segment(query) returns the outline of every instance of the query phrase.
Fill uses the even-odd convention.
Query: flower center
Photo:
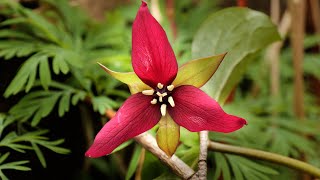
[[[166,115],[166,109],[169,104],[172,107],[176,106],[175,105],[173,98],[171,95],[174,88],[174,85],[164,86],[163,84],[159,83],[158,83],[156,88],[155,89],[147,90],[142,91],[142,94],[147,95],[153,96],[153,98],[151,102],[150,103],[154,105],[158,103],[161,105],[160,108],[161,115],[164,116]]]

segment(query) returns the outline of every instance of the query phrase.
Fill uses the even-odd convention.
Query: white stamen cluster
[[[164,116],[166,115],[166,111],[168,103],[171,107],[174,107],[175,105],[174,101],[172,96],[170,96],[171,92],[174,88],[174,85],[170,85],[165,87],[163,84],[159,83],[158,83],[156,89],[146,90],[142,91],[142,94],[146,95],[150,95],[154,96],[154,99],[152,99],[151,104],[155,105],[156,104],[158,103],[161,104],[160,109],[161,115]],[[167,98],[165,97],[168,96]]]

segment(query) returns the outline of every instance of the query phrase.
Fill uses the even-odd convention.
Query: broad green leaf
[[[187,85],[192,85],[199,88],[200,87],[204,85],[212,76],[215,72],[219,66],[226,54],[219,54],[221,55],[212,56],[204,58],[202,58],[190,61],[186,63],[180,67],[176,78],[173,82],[172,84],[176,86]]]
[[[122,73],[113,71],[109,69],[100,63],[98,63],[106,72],[116,79],[128,85],[131,93],[133,94],[143,91],[141,90],[151,89],[151,88],[142,82],[134,72],[130,72]]]
[[[245,70],[246,66],[258,51],[264,48],[271,43],[281,39],[280,38],[276,27],[266,15],[260,12],[248,9],[249,8],[227,8],[209,16],[199,29],[194,38],[192,45],[192,54],[193,58],[207,57],[213,54],[218,54],[228,52],[225,58],[214,75],[203,88],[210,96],[222,103],[224,102],[232,90],[239,81]]]
[[[159,124],[159,128],[157,132],[156,137],[157,143],[160,149],[161,149],[170,157],[174,154],[176,150],[179,143],[180,135],[180,126],[174,122],[170,115],[167,112],[166,115],[161,118],[158,124]]]
[[[125,180],[127,180],[131,179],[131,178],[136,170],[140,156],[142,148],[140,145],[136,145],[131,159],[130,162],[127,173],[126,172]]]

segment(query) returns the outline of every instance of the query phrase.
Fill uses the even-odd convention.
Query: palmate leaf
[[[72,87],[53,82],[51,85],[53,87],[61,89],[59,90],[43,91],[45,90],[34,91],[26,95],[14,106],[10,109],[9,113],[16,119],[21,121],[25,121],[32,118],[31,123],[32,126],[36,126],[40,121],[43,118],[49,115],[57,103],[59,102],[58,106],[58,110],[59,116],[63,116],[65,112],[69,111],[70,102],[71,100],[73,105],[77,104],[79,100],[83,100],[87,94],[85,92],[73,89]]]
[[[14,170],[25,171],[29,171],[32,169],[24,165],[30,162],[25,160],[23,161],[17,161],[4,163],[5,160],[9,157],[10,153],[8,152],[4,154],[0,154],[0,179],[5,180],[9,180],[9,178],[4,174],[3,170],[10,170],[8,169]]]
[[[42,0],[45,2],[56,8],[57,13],[60,17],[58,18],[63,21],[64,27],[64,31],[71,33],[73,37],[80,37],[84,31],[85,30],[85,26],[87,19],[83,12],[76,8],[70,6],[68,1],[62,0],[57,1],[55,0]]]
[[[230,177],[233,177],[238,180],[255,179],[267,180],[272,179],[268,176],[272,175],[276,175],[279,173],[278,172],[271,168],[255,161],[239,156],[214,152],[213,155],[209,155],[214,157],[214,161],[215,169],[214,178],[212,179],[219,180],[221,175],[224,179],[234,179]]]
[[[53,141],[50,141],[47,137],[43,136],[49,131],[45,130],[37,130],[39,131],[28,132],[23,134],[17,135],[14,131],[8,134],[3,138],[0,141],[0,147],[7,147],[19,152],[24,153],[25,153],[25,150],[34,150],[37,156],[43,167],[46,167],[46,163],[45,158],[39,146],[41,146],[60,154],[66,154],[70,152],[69,150],[58,146],[62,144],[65,140],[61,139]],[[25,145],[25,141],[30,143],[30,145]]]
[[[38,50],[38,52],[27,59],[25,63],[23,63],[17,74],[7,88],[4,94],[5,97],[9,97],[10,95],[14,95],[21,91],[24,87],[27,93],[33,86],[37,76],[37,71],[39,71],[39,75],[41,84],[47,90],[51,80],[51,74],[50,69],[49,58],[53,57],[53,70],[55,74],[59,74],[61,72],[65,74],[69,72],[71,67],[80,68],[82,67],[82,63],[80,56],[76,53],[72,51],[68,50],[52,45],[47,45],[44,47],[40,47],[32,49],[27,47],[27,46],[23,49],[16,51],[17,47],[16,46],[12,46],[13,49],[6,49],[8,50],[10,54],[3,54],[6,56],[22,55],[24,53],[28,54],[31,52]],[[0,57],[1,55],[1,46],[0,42]],[[7,52],[5,48],[3,52]],[[17,45],[20,43],[16,41]],[[31,46],[33,44],[27,44]]]
[[[18,4],[12,3],[16,6],[8,6],[15,10],[14,13],[9,16],[9,19],[1,23],[1,25],[13,25],[17,26],[13,29],[8,28],[0,31],[0,56],[4,57],[4,59],[11,59],[16,56],[16,57],[29,56],[23,64],[17,74],[7,88],[4,94],[5,97],[16,94],[24,88],[27,93],[33,86],[38,74],[38,76],[44,89],[47,89],[51,79],[51,69],[53,69],[54,74],[59,74],[61,72],[65,74],[69,72],[72,67],[78,68],[81,67],[81,63],[82,57],[78,51],[81,48],[71,49],[74,47],[73,42],[77,44],[76,40],[72,40],[68,33],[56,27],[56,26],[53,22],[48,20],[44,17],[28,9],[22,7]],[[49,60],[52,60],[52,68],[50,69],[51,64]],[[81,38],[81,34],[74,38]]]
[[[113,100],[105,96],[94,96],[96,97],[92,97],[92,103],[94,111],[96,111],[100,113],[102,115],[104,115],[107,109],[114,109],[115,107],[119,107],[120,104]]]
[[[0,57],[2,57],[6,60],[12,59],[14,57],[21,57],[26,56],[37,51],[38,49],[38,44],[40,47],[40,43],[32,43],[27,41],[19,40],[9,40],[11,41],[4,40],[0,41]]]

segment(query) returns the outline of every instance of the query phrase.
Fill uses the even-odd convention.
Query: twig
[[[247,0],[237,0],[237,6],[240,7],[247,7]]]
[[[270,83],[271,93],[272,97],[276,98],[279,96],[280,88],[280,74],[279,67],[280,51],[283,45],[284,40],[279,42],[276,42],[271,45],[268,50],[266,56],[270,63],[271,73]],[[278,26],[278,30],[283,39],[284,38],[285,38],[288,33],[289,30],[291,25],[291,16],[289,12],[287,11],[286,10]],[[274,15],[272,18],[275,23],[278,24],[276,15]],[[278,12],[274,12],[270,14],[277,14],[278,14]],[[277,7],[273,7],[276,8],[277,10]]]
[[[176,156],[174,154],[171,158],[166,155],[158,146],[154,137],[146,132],[135,137],[134,139],[147,150],[157,157],[175,173],[175,174],[184,179],[189,179],[196,173],[191,168],[180,159]]]
[[[269,47],[267,55],[268,59],[270,62],[270,66],[271,70],[270,75],[271,76],[270,81],[271,87],[270,85],[271,91],[271,93],[272,97],[277,98],[277,97],[279,94],[280,81],[279,64],[279,60],[280,50],[282,46],[283,42],[275,42]],[[280,0],[271,0],[270,9],[270,15],[273,22],[274,23],[277,25],[278,25],[280,16]]]
[[[208,148],[210,150],[218,152],[228,153],[238,155],[255,158],[258,159],[267,161],[275,163],[299,170],[314,176],[320,178],[320,169],[317,168],[307,163],[291,158],[277,154],[255,149],[240,147],[209,141]]]
[[[200,149],[198,165],[198,170],[197,175],[199,180],[206,180],[207,178],[207,161],[208,143],[208,131],[201,131],[200,134]]]
[[[142,171],[145,158],[145,150],[146,149],[142,148],[139,159],[138,166],[136,171],[135,180],[141,180]]]
[[[89,111],[85,104],[81,103],[80,102],[79,109],[81,117],[81,123],[85,136],[85,143],[86,149],[90,145],[94,138],[93,134],[94,135],[92,123],[92,118],[90,112],[87,111]],[[83,165],[83,170],[87,171],[89,169],[90,165],[89,159],[85,157]]]
[[[305,29],[304,31],[305,25],[305,0],[290,0],[289,3],[289,7],[292,18],[293,19],[295,20],[295,23],[292,23],[291,27],[291,34],[290,38],[293,51],[293,57],[294,79],[294,88],[293,101],[294,99],[293,109],[295,114],[298,118],[303,119],[305,115],[304,108],[304,97],[303,74],[302,65],[304,54],[304,48],[303,44]]]
[[[177,26],[175,20],[175,13],[174,0],[166,0],[166,12],[168,19],[168,20],[170,23],[170,27],[172,31],[173,39],[174,40],[178,39],[177,38],[177,34],[178,36],[177,31],[178,33],[177,28]]]
[[[312,18],[315,30],[317,34],[320,34],[320,4],[319,0],[308,0],[310,1],[310,5],[312,16]]]
[[[151,0],[150,11],[154,18],[160,23],[162,22],[162,17],[159,6],[159,0]]]
[[[320,4],[319,0],[309,0],[310,2],[310,6],[312,18],[312,21],[314,26],[315,34],[320,35]],[[320,51],[320,43],[318,43],[318,48]]]

